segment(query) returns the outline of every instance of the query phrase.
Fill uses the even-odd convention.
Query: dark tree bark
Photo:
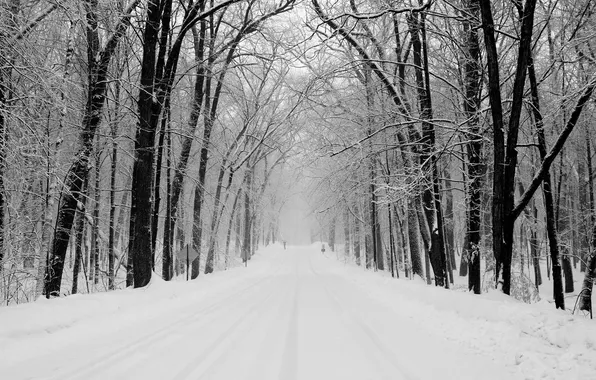
[[[443,211],[444,227],[445,247],[447,259],[450,268],[456,269],[457,265],[455,253],[454,209],[453,192],[449,170],[444,170],[443,173],[445,190],[444,191],[445,196],[444,201],[445,206]],[[452,278],[450,278],[451,283],[453,283]]]
[[[579,230],[581,238],[580,243],[581,250],[580,271],[585,273],[587,261],[589,260],[591,248],[590,243],[590,237],[592,233],[591,228],[596,222],[596,217],[593,212],[594,208],[594,197],[593,193],[594,187],[592,174],[591,149],[589,128],[586,128],[586,153],[585,164],[582,159],[578,162],[579,188],[579,204],[581,212],[581,217],[582,225]],[[585,173],[587,169],[588,174]]]
[[[351,228],[350,221],[350,215],[349,206],[347,202],[346,203],[343,214],[344,220],[343,224],[344,230],[344,254],[346,258],[349,258],[350,254],[350,249],[351,239],[350,232]]]
[[[99,46],[99,33],[96,14],[97,0],[86,0],[85,5],[86,9],[87,31],[88,85],[88,89],[85,109],[83,117],[81,137],[81,147],[78,151],[75,161],[66,175],[60,201],[54,237],[44,283],[45,294],[48,298],[59,295],[66,252],[74,220],[76,206],[83,196],[82,185],[88,175],[89,159],[93,149],[93,141],[100,122],[106,95],[108,69],[111,59],[119,41],[126,31],[130,22],[130,14],[139,4],[141,0],[134,0],[126,9],[115,28],[115,32],[110,38],[102,51]]]
[[[391,206],[388,202],[387,207],[387,214],[389,226],[389,235],[390,257],[391,273],[393,277],[399,278],[399,272],[396,263],[396,247],[395,243],[394,232],[393,219],[391,210]]]
[[[364,245],[365,253],[364,257],[365,261],[365,266],[367,269],[374,268],[375,253],[374,248],[375,248],[374,243],[375,233],[373,221],[373,212],[372,203],[369,197],[371,196],[368,193],[368,197],[365,198],[363,203],[364,217],[364,224],[365,230],[363,231],[364,235]]]
[[[547,230],[553,279],[553,294],[556,308],[565,309],[562,279],[561,264],[559,258],[559,247],[556,217],[554,211],[554,203],[551,184],[551,179],[549,171],[546,171],[543,180],[543,193],[545,210],[546,214]],[[529,52],[528,58],[529,62],[528,67],[528,72],[532,101],[532,107],[537,136],[538,136],[538,146],[541,160],[544,161],[547,155],[546,141],[544,130],[544,125],[540,108],[536,75],[531,52]]]
[[[569,254],[569,250],[567,247],[563,247],[562,250],[563,251],[562,258],[562,267],[564,275],[564,293],[574,293],[574,283],[573,276],[572,265]]]
[[[404,274],[406,278],[410,278],[410,271],[411,265],[409,259],[409,249],[407,246],[407,238],[406,234],[407,224],[407,217],[405,221],[401,216],[400,218],[398,208],[394,203],[393,213],[394,219],[394,223],[400,234],[395,234],[398,238],[399,243],[397,244],[399,248],[399,253],[398,257],[397,262],[396,272],[399,272],[400,265],[403,265],[404,270]]]
[[[593,285],[596,278],[596,254],[592,254],[588,261],[580,295],[579,296],[578,309],[592,313],[592,302],[591,297],[593,289]]]
[[[163,167],[163,161],[164,147],[166,139],[166,131],[168,120],[169,98],[167,98],[164,107],[163,116],[161,119],[161,123],[157,145],[157,156],[155,162],[154,169],[155,173],[153,181],[153,203],[151,233],[152,238],[151,245],[153,254],[152,261],[152,267],[155,271],[155,260],[157,237],[158,233],[159,219],[161,204],[161,187]],[[166,223],[164,221],[164,229]]]
[[[114,118],[110,124],[110,130],[112,141],[110,181],[110,192],[109,199],[110,205],[108,237],[108,286],[109,290],[115,289],[115,246],[117,242],[115,239],[115,224],[116,204],[115,200],[116,190],[116,178],[118,158],[118,146],[117,142],[118,128],[120,117],[120,82],[116,80],[115,89]]]
[[[246,185],[244,192],[244,229],[243,234],[242,255],[242,259],[245,265],[250,258],[251,246],[251,205],[250,194],[252,186],[252,181],[254,166],[251,168],[247,168],[245,181]]]
[[[174,226],[171,222],[172,218],[172,208],[171,193],[172,189],[171,176],[171,157],[172,153],[171,134],[169,123],[169,112],[167,116],[168,122],[167,145],[166,154],[167,152],[166,167],[166,217],[164,223],[163,248],[162,259],[162,278],[166,281],[170,281],[172,278],[174,273],[173,268],[174,261],[172,249],[173,243],[173,230]]]
[[[177,245],[174,252],[178,252],[185,247],[186,238],[185,234],[184,215],[184,208],[179,205],[179,216],[176,218],[171,220],[176,222],[171,224],[174,226],[171,228],[176,230],[176,239]],[[177,259],[176,255],[172,255],[174,256],[174,260],[175,274],[177,275],[181,274],[181,261]],[[174,205],[172,204],[172,208],[171,213],[173,213]],[[182,199],[178,202],[182,204]],[[171,198],[169,203],[172,203]]]
[[[495,280],[499,282],[499,275],[503,266],[503,261],[506,254],[503,250],[503,241],[504,237],[503,226],[505,222],[505,196],[503,186],[505,174],[503,168],[505,157],[504,128],[502,106],[500,88],[500,79],[495,37],[494,26],[490,0],[479,0],[481,10],[484,39],[486,49],[489,84],[489,95],[493,128],[493,136],[494,140],[493,149],[493,160],[495,168],[493,174],[493,194],[492,213],[493,235],[493,252],[496,262]],[[509,295],[510,282],[503,291]],[[506,269],[508,276],[511,269]]]
[[[188,125],[188,136],[184,138],[181,144],[181,149],[177,167],[176,168],[172,185],[171,201],[172,207],[170,219],[166,219],[166,222],[175,225],[178,218],[178,207],[182,191],[184,179],[186,172],[193,142],[202,108],[204,93],[205,65],[202,64],[205,52],[205,41],[207,26],[207,19],[202,19],[200,23],[200,32],[197,32],[196,27],[192,27],[195,55],[195,62],[197,67],[195,84],[194,89],[194,97],[191,109]],[[200,11],[203,12],[205,1],[202,1]]]
[[[540,248],[540,244],[538,240],[537,224],[538,210],[536,206],[532,204],[533,214],[533,227],[531,228],[530,241],[530,253],[532,258],[535,280],[536,287],[542,286],[542,276],[540,266],[540,255],[541,257]]]
[[[96,140],[95,163],[94,168],[95,172],[94,174],[95,184],[93,192],[94,194],[93,219],[93,224],[91,237],[92,241],[92,252],[93,258],[92,262],[94,266],[92,279],[94,284],[98,284],[100,275],[100,252],[99,223],[101,195],[100,181],[101,159],[101,153],[99,135]]]
[[[409,243],[410,259],[413,275],[417,275],[421,278],[425,278],[421,259],[419,238],[420,240],[418,216],[415,205],[416,201],[410,198],[407,207],[408,229],[408,239]]]
[[[426,182],[422,195],[424,214],[427,220],[430,235],[428,251],[435,278],[435,285],[449,287],[447,279],[447,271],[443,232],[443,222],[440,201],[437,162],[437,158],[433,151],[435,147],[435,135],[434,126],[431,121],[433,117],[429,78],[428,60],[426,54],[425,17],[423,12],[419,15],[411,14],[407,17],[412,43],[414,65],[420,112],[420,118],[422,122],[422,137],[420,151],[420,160],[423,172],[428,173],[425,178]]]
[[[150,281],[153,252],[151,250],[151,213],[145,210],[152,210],[151,200],[155,135],[161,111],[162,105],[171,92],[181,50],[186,33],[198,22],[240,0],[228,0],[212,6],[208,11],[201,11],[204,5],[203,1],[195,3],[186,10],[183,21],[176,39],[172,44],[166,61],[166,47],[165,40],[168,36],[164,32],[170,20],[170,14],[159,10],[166,9],[171,9],[171,0],[164,0],[163,8],[154,0],[149,3],[143,41],[143,61],[141,75],[141,87],[138,104],[139,110],[139,123],[135,148],[137,154],[133,171],[133,189],[131,215],[131,240],[132,244],[130,248],[134,263],[135,288],[144,286]],[[162,30],[159,53],[156,57],[158,37],[158,31]]]
[[[86,209],[85,210],[86,205],[87,197],[83,197],[79,205],[80,206],[77,211],[77,218],[75,226],[75,258],[73,268],[73,281],[72,285],[71,294],[76,294],[78,291],[78,279],[80,271],[81,265],[83,262],[84,230],[86,219],[85,215]],[[88,186],[88,180],[86,180],[83,186],[84,191]]]
[[[155,80],[161,80],[160,68],[156,68],[156,60],[158,37],[161,21],[160,2],[156,0],[149,1],[143,39],[143,51],[138,106],[139,122],[135,144],[136,157],[133,170],[133,176],[130,235],[132,244],[129,253],[132,257],[133,263],[134,288],[145,287],[151,279],[153,264],[152,235],[152,189],[154,150],[156,127],[160,112],[158,86]],[[171,4],[171,0],[165,2]]]
[[[235,235],[235,250],[237,255],[242,256],[242,214],[239,210],[236,214],[235,224],[234,228],[236,229],[234,231]],[[239,193],[241,197],[244,195],[241,191],[240,193]],[[241,204],[242,202],[242,198],[240,200]],[[246,175],[245,173],[245,178],[247,178]],[[239,206],[242,207],[242,205]]]
[[[517,144],[525,81],[532,36],[536,0],[527,0],[523,8],[520,12],[521,26],[521,33],[516,67],[506,145],[505,141],[502,105],[501,101],[498,58],[494,33],[494,24],[490,0],[479,0],[483,24],[484,38],[486,48],[489,78],[489,95],[493,124],[494,154],[493,197],[492,220],[493,224],[493,252],[496,262],[495,278],[497,283],[502,283],[502,291],[506,294],[510,294],[514,223],[516,218],[512,214],[514,207],[515,180],[517,161]]]
[[[355,214],[354,229],[353,248],[355,261],[357,265],[361,265],[361,248],[360,241],[361,237],[360,226],[361,223],[360,218],[360,212],[359,203],[357,200],[354,204],[354,216]]]
[[[480,47],[478,35],[478,30],[475,25],[479,16],[479,9],[477,0],[463,0],[464,9],[469,16],[463,18],[463,27],[465,35],[464,64],[464,82],[465,90],[464,109],[468,126],[467,137],[468,141],[467,148],[467,155],[468,159],[467,166],[467,210],[466,235],[462,256],[467,258],[469,276],[468,281],[469,290],[477,294],[481,294],[480,252],[481,204],[482,180],[485,170],[482,154],[483,144],[478,113],[480,108],[481,96],[481,86],[482,82],[481,73],[482,68],[480,56]],[[460,276],[463,270],[460,266]]]
[[[593,285],[596,278],[596,215],[594,191],[594,176],[592,162],[592,155],[591,148],[590,135],[588,132],[586,142],[587,158],[589,191],[590,213],[590,223],[592,227],[590,243],[591,253],[586,259],[587,262],[578,305],[579,310],[588,311],[592,314],[592,304],[591,297],[593,289]]]
[[[157,145],[157,157],[154,169],[155,173],[153,182],[154,190],[154,199],[151,229],[151,245],[153,254],[152,259],[152,269],[155,270],[155,249],[157,238],[157,231],[159,223],[159,215],[161,199],[161,193],[160,191],[164,143],[168,117],[171,86],[164,87],[164,117],[162,117],[161,128],[159,135],[159,141]],[[158,26],[162,30],[159,39],[159,49],[156,66],[156,75],[155,79],[158,84],[162,79],[162,73],[165,62],[166,52],[170,35],[170,21],[172,10],[172,1],[164,0],[160,0],[160,6],[161,20]],[[151,120],[151,127],[157,128],[157,120],[159,116],[160,109],[154,109],[154,119]]]

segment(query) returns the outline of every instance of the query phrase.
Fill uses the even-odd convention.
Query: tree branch
[[[50,6],[33,20],[16,34],[9,39],[9,45],[10,45],[17,41],[22,39],[28,35],[35,27],[55,10],[58,6],[58,3]]]
[[[544,159],[538,172],[536,173],[529,186],[515,206],[510,215],[514,220],[518,217],[529,202],[537,189],[538,189],[550,167],[565,143],[567,139],[573,130],[578,120],[585,105],[593,94],[596,84],[596,74],[591,79],[577,103],[569,120],[554,145]]]

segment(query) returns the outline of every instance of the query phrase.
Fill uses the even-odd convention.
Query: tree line
[[[326,55],[305,63],[324,83],[325,90],[314,113],[318,119],[319,147],[324,164],[317,165],[312,174],[320,179],[312,190],[319,192],[316,215],[330,245],[335,246],[337,225],[343,226],[344,251],[361,264],[376,270],[390,270],[394,276],[420,277],[438,286],[451,287],[455,270],[468,277],[468,289],[476,293],[495,287],[520,299],[531,300],[542,280],[540,263],[546,261],[556,307],[565,309],[564,292],[574,292],[573,267],[579,264],[586,277],[579,291],[579,309],[591,310],[590,298],[596,262],[593,258],[595,239],[591,121],[595,80],[593,48],[594,5],[590,2],[464,0],[456,2],[428,1],[356,1],[332,2],[312,0],[310,34]]]
[[[313,240],[326,240],[332,249],[342,240],[344,253],[360,265],[450,288],[456,275],[468,276],[468,289],[478,294],[492,286],[523,300],[531,300],[544,279],[540,266],[546,262],[556,308],[565,309],[564,292],[574,292],[573,266],[586,272],[580,292],[579,309],[590,310],[596,240],[591,129],[594,85],[594,4],[589,1],[390,0],[302,1],[211,0],[195,1],[4,1],[0,23],[0,246],[4,301],[76,293],[82,277],[87,287],[115,289],[124,276],[126,286],[145,287],[156,270],[167,281],[182,270],[174,255],[189,244],[201,257],[192,263],[192,277],[231,265],[231,260],[248,261],[258,245],[278,240],[279,217],[288,183],[283,170],[298,165],[309,180],[313,210]]]
[[[200,255],[192,264],[192,278],[229,266],[241,250],[243,260],[248,261],[259,245],[277,240],[275,217],[281,199],[270,198],[272,178],[278,177],[292,152],[295,130],[300,124],[300,101],[308,92],[308,83],[288,82],[289,62],[282,56],[280,42],[272,30],[272,20],[293,9],[295,0],[263,2],[254,0],[200,1],[33,1],[2,1],[0,40],[2,74],[0,78],[0,146],[0,208],[4,213],[0,219],[3,239],[0,244],[4,301],[11,304],[43,294],[48,298],[81,291],[80,279],[85,279],[86,290],[119,288],[124,277],[126,286],[144,287],[156,271],[167,281],[183,269],[174,255],[188,244]]]

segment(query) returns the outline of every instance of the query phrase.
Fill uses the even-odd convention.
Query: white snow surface
[[[0,308],[0,379],[26,379],[313,379],[596,379],[596,322],[564,311],[556,311],[549,302],[527,305],[495,292],[480,296],[428,286],[419,281],[395,280],[385,274],[368,271],[321,254],[319,245],[282,248],[279,244],[264,249],[243,267],[213,274],[188,282],[163,282],[156,274],[148,287],[40,301],[30,304]]]

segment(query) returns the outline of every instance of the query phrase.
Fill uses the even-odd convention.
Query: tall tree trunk
[[[35,295],[35,299],[42,294],[44,290],[44,280],[48,257],[51,245],[51,241],[54,230],[55,200],[57,196],[58,176],[56,172],[56,164],[58,161],[59,149],[61,145],[64,122],[66,115],[66,109],[64,106],[60,111],[58,131],[55,132],[58,137],[53,144],[50,141],[51,134],[49,120],[47,126],[48,147],[47,162],[47,185],[45,209],[42,222],[42,240],[39,255],[37,280]],[[72,59],[74,52],[74,40],[73,31],[75,23],[70,22],[67,34],[68,38],[64,66],[64,71],[62,79],[62,87],[60,91],[60,98],[63,103],[66,97],[65,90],[65,86],[70,76],[70,70]],[[3,241],[4,237],[0,228],[0,257],[3,247]],[[2,197],[3,185],[1,175],[0,176],[0,197]],[[4,154],[4,142],[0,147],[0,155]],[[2,205],[0,206],[0,214],[4,213]],[[0,132],[0,139],[4,138]],[[0,198],[0,204],[4,202]],[[0,220],[4,219],[1,214]],[[0,163],[5,159],[1,158]],[[0,114],[0,118],[4,117]]]
[[[503,242],[504,236],[505,210],[505,191],[503,187],[505,173],[503,167],[505,160],[504,126],[500,87],[500,79],[497,53],[493,19],[490,0],[480,0],[479,2],[481,11],[484,40],[486,48],[489,83],[489,96],[491,109],[493,136],[494,141],[493,146],[493,164],[494,162],[493,181],[492,221],[493,233],[493,253],[496,261],[495,278],[498,284],[500,275],[506,255]],[[503,291],[508,295],[510,283]]]
[[[422,122],[422,138],[420,150],[420,160],[423,172],[427,173],[425,180],[426,184],[422,193],[423,207],[430,234],[429,245],[427,249],[433,269],[435,280],[435,285],[448,287],[442,220],[442,213],[440,207],[437,160],[436,156],[433,151],[435,147],[435,137],[434,126],[431,121],[433,117],[429,78],[428,59],[426,53],[425,17],[422,12],[421,14],[411,14],[407,17],[412,42],[416,81],[420,110],[420,118]]]
[[[365,266],[367,269],[374,268],[375,253],[374,248],[375,248],[374,243],[375,233],[374,235],[373,213],[372,202],[368,193],[368,197],[366,197],[363,202],[364,203],[363,208],[365,217],[364,218],[365,231],[363,231],[364,235],[365,262]]]
[[[445,190],[444,191],[445,195],[444,202],[445,204],[443,217],[444,221],[444,227],[445,249],[450,269],[451,268],[457,268],[457,264],[455,254],[454,218],[454,209],[453,192],[450,174],[447,168],[443,172]]]
[[[578,305],[579,310],[589,311],[592,314],[592,304],[591,297],[593,289],[593,285],[596,278],[596,204],[594,194],[594,175],[592,161],[591,143],[590,139],[591,137],[589,133],[587,133],[586,143],[588,175],[588,180],[590,211],[590,224],[592,227],[592,234],[590,244],[590,253],[586,260],[587,262]]]
[[[212,273],[214,269],[215,250],[215,246],[219,229],[220,222],[223,215],[225,205],[227,204],[230,193],[227,191],[224,201],[220,202],[223,178],[225,171],[225,162],[220,169],[220,173],[218,178],[218,182],[215,196],[214,211],[213,211],[208,250],[205,268],[205,274]],[[231,172],[228,181],[228,189],[231,184],[233,179],[233,172]]]
[[[467,186],[467,210],[466,235],[462,257],[467,257],[469,273],[468,284],[469,290],[477,294],[481,294],[480,252],[481,204],[482,180],[485,170],[482,154],[483,145],[478,112],[480,108],[481,73],[480,47],[477,29],[475,25],[479,16],[478,2],[474,0],[464,0],[465,12],[471,16],[463,18],[463,24],[466,42],[465,47],[465,63],[464,68],[465,92],[464,109],[468,126],[467,143],[467,154],[468,158],[467,171],[467,177],[469,182]]]
[[[194,25],[192,29],[195,57],[195,61],[197,68],[194,89],[194,96],[188,123],[188,135],[182,140],[178,164],[176,168],[172,185],[171,201],[172,205],[170,224],[174,225],[177,224],[178,214],[178,208],[183,187],[184,177],[186,173],[192,145],[201,113],[204,95],[205,65],[202,64],[205,52],[205,39],[207,27],[207,19],[201,19],[199,33]],[[205,1],[200,1],[200,8],[201,13],[204,11]]]
[[[562,279],[561,266],[559,259],[559,248],[556,217],[554,213],[554,204],[551,183],[550,173],[547,171],[542,182],[547,225],[547,230],[552,268],[553,280],[553,294],[556,308],[565,309]],[[544,125],[540,108],[536,75],[531,52],[529,52],[528,57],[529,62],[527,66],[532,100],[534,120],[538,137],[538,144],[541,160],[544,161],[547,155],[546,141],[544,130]]]
[[[134,230],[135,226],[136,214],[136,210],[132,208],[136,208],[136,201],[133,201],[137,194],[132,191],[132,179],[131,181],[131,188],[130,193],[131,201],[129,223],[129,231],[127,248],[126,281],[126,287],[134,286],[134,261],[132,248],[135,237]]]
[[[237,212],[236,214],[234,230],[235,238],[235,251],[237,255],[241,257],[242,255],[242,214],[241,212]],[[240,196],[242,197],[243,193],[239,192]],[[242,203],[242,198],[241,200]]]
[[[357,200],[354,204],[354,213],[355,217],[354,226],[354,236],[353,240],[354,248],[353,246],[354,251],[354,255],[355,261],[357,265],[361,265],[361,249],[360,240],[361,236],[360,227],[361,222],[360,217],[360,212],[359,203]]]
[[[350,243],[351,245],[350,230],[351,226],[350,225],[350,217],[349,204],[346,202],[343,215],[344,217],[344,221],[343,225],[344,229],[344,254],[346,259],[350,257]]]
[[[152,273],[154,253],[152,247],[152,214],[153,206],[152,201],[154,169],[154,155],[156,128],[161,112],[161,102],[164,98],[165,88],[161,88],[163,77],[163,65],[161,51],[158,58],[157,53],[158,36],[160,27],[169,28],[169,19],[162,23],[160,2],[156,0],[151,0],[148,5],[143,42],[143,51],[138,104],[138,127],[135,142],[135,159],[133,171],[133,180],[131,206],[131,225],[130,232],[132,244],[129,253],[132,257],[133,263],[134,288],[144,287],[149,283]],[[165,1],[164,7],[171,7],[172,1]],[[159,49],[165,49],[163,38]]]
[[[6,127],[7,121],[5,116],[6,112],[6,99],[8,91],[8,85],[9,81],[8,74],[8,70],[0,69],[0,272],[2,271],[5,254],[5,246],[4,242],[5,238],[5,215],[6,201],[5,194],[4,177],[6,170]],[[0,60],[0,65],[4,65],[4,59]],[[41,257],[45,255],[45,252],[40,252]],[[0,39],[0,44],[4,44]],[[42,265],[42,259],[39,265]]]
[[[95,174],[94,201],[92,242],[94,248],[92,251],[94,268],[93,283],[98,285],[100,274],[100,250],[99,223],[101,195],[100,181],[101,175],[100,176],[101,164],[101,153],[99,135],[96,140],[95,165]]]
[[[152,260],[152,267],[155,271],[155,261],[156,247],[159,223],[159,219],[161,204],[161,188],[163,165],[163,158],[166,136],[166,132],[169,116],[169,97],[166,97],[161,123],[157,145],[157,155],[154,167],[153,194],[153,211],[151,229],[151,243],[153,255]],[[164,222],[164,229],[166,223],[169,223],[169,219]]]
[[[370,202],[369,206],[370,216],[370,235],[371,251],[370,260],[368,257],[366,262],[372,260],[371,266],[376,270],[379,269],[379,264],[382,268],[382,259],[379,253],[380,245],[380,241],[377,240],[377,233],[379,228],[377,214],[377,201],[376,196],[375,173],[374,165],[375,161],[374,158],[371,158],[370,179],[369,189],[370,193]]]
[[[531,230],[530,241],[530,252],[532,259],[533,266],[534,270],[535,282],[537,289],[542,283],[542,276],[540,266],[540,243],[537,237],[538,233],[537,220],[538,215],[538,211],[537,207],[533,203],[532,207],[533,211],[533,225]]]
[[[236,192],[230,213],[230,217],[227,230],[226,236],[225,251],[224,256],[225,254],[225,259],[226,269],[228,265],[229,249],[230,244],[233,225],[234,220],[240,220],[236,215],[238,208],[238,201],[240,197],[242,186],[239,186]]]
[[[173,230],[174,226],[172,222],[172,206],[171,193],[172,189],[171,176],[171,159],[172,151],[170,126],[168,124],[167,143],[167,147],[166,151],[167,155],[166,164],[166,217],[164,222],[164,226],[162,262],[162,278],[166,281],[170,281],[173,276],[173,263],[174,261],[172,252],[173,240]]]
[[[116,80],[115,87],[114,119],[110,125],[110,129],[112,140],[111,173],[110,171],[110,196],[109,200],[110,204],[108,239],[108,288],[111,290],[115,289],[115,247],[116,243],[115,236],[115,221],[116,205],[115,201],[116,187],[116,179],[118,156],[118,143],[117,145],[118,128],[120,117],[120,82]]]
[[[394,214],[394,223],[396,227],[399,232],[397,235],[399,239],[398,247],[400,247],[396,272],[399,272],[399,266],[403,265],[404,270],[404,274],[406,278],[410,278],[410,272],[411,264],[409,258],[410,256],[409,251],[409,247],[408,238],[406,234],[407,226],[407,214],[405,219],[399,216],[398,208],[394,204],[393,216]]]
[[[245,135],[247,128],[248,130],[249,123],[245,123],[243,127],[237,135],[234,141],[228,149],[220,167],[216,189],[214,207],[211,226],[209,243],[205,269],[205,273],[207,274],[212,272],[215,253],[215,243],[217,236],[221,219],[225,205],[227,204],[229,196],[229,192],[226,192],[225,200],[220,205],[220,200],[223,183],[224,178],[228,161],[233,153],[237,149],[238,144]],[[234,176],[234,171],[230,171],[228,178],[227,189],[231,186]],[[228,252],[226,246],[226,261]]]
[[[78,279],[81,265],[83,261],[84,231],[86,220],[86,207],[87,197],[83,197],[81,201],[77,210],[77,218],[75,226],[75,258],[73,268],[73,281],[72,285],[71,294],[76,294],[78,291]],[[88,185],[88,178],[84,184],[83,190],[87,189]]]
[[[83,117],[82,140],[82,146],[77,153],[75,161],[66,175],[57,217],[56,226],[44,283],[45,294],[48,298],[59,295],[66,252],[74,220],[74,216],[77,204],[83,195],[81,190],[83,182],[88,175],[89,160],[95,135],[100,122],[106,94],[108,68],[113,54],[120,39],[125,33],[130,23],[130,14],[139,4],[141,0],[134,0],[126,9],[116,25],[114,34],[110,38],[102,51],[99,47],[99,31],[96,12],[98,0],[85,0],[87,28],[88,85],[86,104]]]
[[[590,255],[590,237],[592,233],[591,228],[593,224],[593,208],[589,194],[593,189],[593,180],[591,183],[587,173],[586,175],[586,170],[592,170],[587,166],[591,166],[591,159],[588,155],[585,160],[579,159],[578,166],[578,200],[580,212],[578,216],[581,221],[581,226],[578,230],[580,237],[580,272],[585,272],[586,268],[586,262]],[[586,128],[586,155],[591,154],[590,149],[590,138],[589,128]]]
[[[192,262],[191,267],[191,279],[195,279],[199,276],[200,268],[200,264],[202,249],[202,220],[200,217],[200,212],[202,205],[202,191],[199,185],[196,185],[194,189],[194,194],[193,209],[192,218],[193,222],[192,227],[192,245],[198,254],[198,257]]]
[[[245,181],[246,185],[244,192],[244,226],[242,250],[242,259],[245,265],[250,258],[251,242],[251,212],[250,193],[252,186],[252,174],[254,168],[247,168]]]
[[[425,213],[424,206],[422,196],[418,195],[415,196],[413,201],[416,208],[417,221],[424,251],[425,269],[426,281],[428,285],[432,284],[430,255],[432,247],[432,236],[430,232],[427,215]]]
[[[396,262],[396,248],[394,236],[393,220],[392,215],[391,208],[391,204],[387,203],[387,213],[389,228],[389,243],[390,253],[389,251],[390,259],[391,273],[393,277],[399,278],[399,273],[397,269]]]
[[[516,218],[513,214],[514,204],[515,179],[517,162],[517,144],[526,73],[531,44],[536,0],[527,0],[523,8],[520,12],[521,30],[513,92],[513,97],[508,128],[506,151],[503,123],[503,115],[500,90],[498,59],[494,34],[494,24],[490,0],[480,0],[480,8],[482,17],[489,76],[489,95],[493,122],[494,144],[493,208],[493,252],[495,256],[496,266],[495,278],[497,283],[502,282],[502,291],[506,294],[510,294],[514,223]]]
[[[574,284],[572,266],[569,253],[569,247],[562,247],[563,254],[562,255],[562,267],[564,274],[564,293],[574,293]]]
[[[420,251],[419,223],[416,208],[416,200],[410,197],[407,207],[408,238],[410,254],[410,261],[413,275],[421,278],[425,278],[422,263]]]
[[[193,233],[193,239],[195,250],[199,253],[199,257],[193,262],[192,271],[192,279],[196,278],[199,274],[200,268],[199,263],[202,246],[202,209],[205,181],[211,135],[213,130],[220,93],[227,68],[229,63],[228,61],[222,72],[213,97],[211,97],[211,85],[213,78],[213,73],[206,74],[205,89],[203,94],[204,100],[204,125],[202,142],[202,146],[200,150],[199,167],[198,182],[195,188],[195,197],[193,211],[194,224]],[[214,55],[213,55],[215,39],[215,27],[213,18],[211,15],[209,26],[209,50],[211,54],[208,61],[210,69],[213,64]],[[230,54],[228,54],[230,61],[231,62]]]

